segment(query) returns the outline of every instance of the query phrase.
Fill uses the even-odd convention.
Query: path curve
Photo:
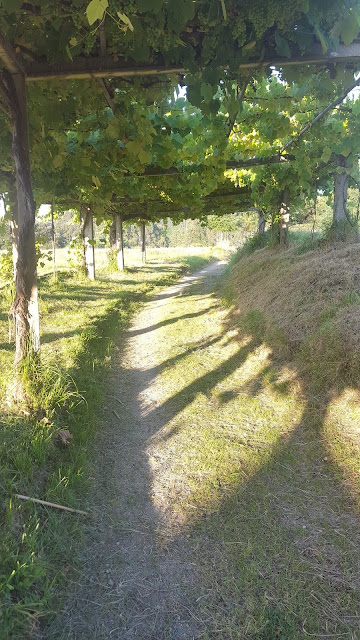
[[[224,263],[216,262],[161,292],[143,306],[126,333],[123,344],[117,347],[109,382],[109,390],[104,409],[100,413],[101,424],[93,466],[93,488],[91,500],[94,517],[88,528],[85,549],[80,558],[82,567],[62,612],[48,630],[46,639],[97,640],[192,640],[199,636],[200,630],[196,615],[196,604],[188,599],[188,588],[196,579],[186,534],[182,534],[182,524],[167,506],[166,485],[154,496],[154,476],[156,472],[156,436],[171,416],[156,378],[163,368],[163,333],[169,324],[186,321],[187,339],[191,336],[191,316],[207,313],[214,305],[213,291],[216,279],[224,269]],[[183,316],[181,310],[183,296],[193,295],[194,312]],[[174,345],[174,353],[183,345]],[[179,391],[183,383],[179,380]]]

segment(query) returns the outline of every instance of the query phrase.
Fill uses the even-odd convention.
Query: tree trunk
[[[141,222],[141,228],[140,226],[141,236],[141,258],[143,263],[147,262],[146,261],[146,237],[145,235],[146,231],[145,222]]]
[[[123,238],[122,215],[118,213],[119,214],[115,214],[116,241],[117,263],[119,271],[124,271],[124,257]]]
[[[263,234],[265,231],[266,219],[265,221],[264,213],[262,209],[259,209],[258,214],[258,232],[259,234]]]
[[[289,204],[289,199],[290,197],[289,190],[286,186],[282,194],[282,200],[280,208],[280,222],[279,220],[280,228],[280,234],[279,241],[281,247],[288,247],[288,240],[289,220],[290,216],[289,213],[290,209]]]
[[[343,167],[343,172],[339,173],[335,170],[334,177],[334,199],[333,222],[335,224],[349,221],[346,205],[347,205],[348,191],[349,176],[346,170],[346,158],[340,154],[337,158],[337,167]]]
[[[52,202],[51,207],[51,232],[52,244],[53,266],[53,277],[55,282],[57,281],[57,277],[56,258],[56,236],[55,232],[54,215],[54,206]]]
[[[6,84],[8,101],[12,124],[12,155],[15,167],[16,189],[16,199],[18,222],[16,276],[16,294],[13,306],[13,312],[15,324],[16,346],[15,363],[20,364],[28,354],[38,352],[40,348],[38,298],[37,279],[37,265],[35,245],[35,203],[33,197],[31,181],[26,94],[25,77],[21,74],[11,74],[3,69],[2,74]]]
[[[18,237],[19,233],[18,210],[17,204],[16,185],[15,178],[9,178],[7,187],[8,193],[8,203],[10,211],[10,232],[12,244],[13,272],[13,279],[16,284],[16,275],[18,255]]]
[[[83,240],[83,249],[84,261],[85,275],[91,280],[95,280],[95,260],[94,237],[93,216],[91,210],[87,209],[83,216],[83,228],[82,232]]]

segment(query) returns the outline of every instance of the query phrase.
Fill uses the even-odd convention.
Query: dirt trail
[[[164,366],[162,352],[163,329],[172,323],[185,320],[188,334],[192,331],[191,315],[206,314],[214,302],[211,292],[216,278],[224,268],[223,264],[215,263],[162,292],[143,307],[125,336],[125,343],[118,348],[114,360],[106,406],[99,414],[103,422],[93,463],[94,488],[91,499],[94,517],[89,526],[83,554],[80,559],[82,568],[61,614],[48,629],[46,638],[81,640],[190,640],[199,636],[199,627],[196,614],[196,602],[189,600],[189,585],[195,586],[196,578],[186,534],[181,534],[181,524],[167,507],[166,483],[161,495],[153,496],[155,467],[149,463],[149,457],[156,460],[156,446],[151,440],[167,422],[167,404],[163,403],[157,377]],[[182,302],[187,295],[193,296],[195,314],[182,315]],[[174,345],[174,353],[181,351],[182,344]],[[174,389],[175,395],[183,384],[179,379],[179,389]],[[165,473],[160,464],[157,473]]]

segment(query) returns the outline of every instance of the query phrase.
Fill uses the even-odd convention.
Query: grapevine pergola
[[[330,0],[328,9],[319,15],[315,0],[309,5],[304,1],[255,2],[253,7],[240,0],[225,2],[207,0],[199,6],[191,0],[137,0],[138,12],[128,17],[132,4],[115,0],[96,0],[80,2],[47,0],[39,4],[5,1],[0,12],[0,95],[3,109],[10,117],[12,133],[12,152],[16,194],[13,214],[17,229],[16,299],[13,308],[16,330],[16,359],[19,363],[30,350],[39,350],[39,331],[34,224],[35,208],[31,182],[30,155],[28,132],[27,85],[51,81],[62,82],[95,78],[103,92],[108,106],[113,110],[113,99],[106,82],[115,78],[120,82],[139,77],[164,76],[190,85],[189,92],[196,95],[210,114],[217,108],[216,91],[220,81],[226,85],[239,80],[242,88],[238,99],[243,99],[251,73],[272,68],[348,65],[354,70],[360,66],[360,43],[356,39],[359,24],[352,25],[347,12],[357,10],[358,1],[341,4]],[[226,169],[286,163],[295,158],[284,150],[268,158],[228,161]],[[164,175],[181,175],[178,167],[163,168],[147,164],[141,175],[148,178]],[[93,31],[86,33],[83,17],[85,10]],[[164,22],[163,35],[157,35],[156,27],[160,19]],[[326,33],[331,33],[337,27],[339,36],[326,41]],[[236,120],[237,103],[231,123],[231,128]]]

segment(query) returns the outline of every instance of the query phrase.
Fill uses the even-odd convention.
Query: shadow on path
[[[164,540],[162,529],[168,513],[153,508],[152,480],[146,450],[152,436],[170,441],[180,429],[179,425],[162,435],[163,427],[192,403],[198,393],[208,396],[215,387],[243,365],[261,344],[268,347],[270,354],[265,366],[246,388],[247,393],[255,398],[261,393],[271,367],[280,378],[285,363],[278,357],[276,344],[268,344],[261,332],[248,333],[246,344],[241,343],[232,356],[174,394],[159,406],[152,402],[149,389],[161,371],[178,363],[194,350],[207,348],[223,340],[228,327],[194,341],[192,346],[161,362],[154,360],[151,344],[156,330],[180,321],[195,318],[214,308],[213,284],[220,270],[213,266],[152,298],[128,332],[120,349],[119,360],[109,381],[110,390],[93,464],[94,488],[90,501],[96,505],[80,560],[82,568],[72,586],[72,591],[62,613],[48,628],[46,639],[187,640],[279,640],[340,637],[351,640],[359,638],[360,528],[352,499],[341,478],[342,474],[329,453],[323,429],[329,405],[345,386],[319,398],[311,383],[295,372],[305,401],[302,419],[273,440],[255,471],[242,466],[239,476],[247,480],[217,489],[211,509],[206,508],[187,523],[182,532],[175,531],[172,541]],[[166,303],[178,296],[179,304],[183,296],[191,296],[195,312],[159,320],[166,312]],[[235,391],[223,391],[221,402],[234,400]],[[197,311],[195,307],[207,298],[204,307]]]

